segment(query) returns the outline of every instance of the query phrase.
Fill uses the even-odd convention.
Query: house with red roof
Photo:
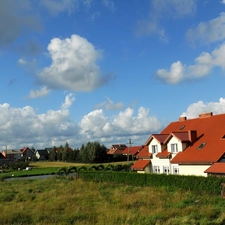
[[[131,169],[140,173],[148,173],[152,172],[151,167],[151,160],[150,160],[152,157],[152,153],[149,152],[149,149],[147,145],[144,145],[140,150],[136,156],[137,161],[132,165]]]
[[[107,153],[109,155],[122,155],[123,151],[128,147],[124,144],[114,144],[114,146],[113,144]]]
[[[130,157],[134,160],[135,159],[137,154],[141,151],[144,146],[142,145],[140,146],[128,146],[123,150],[122,154],[128,156],[126,157]]]
[[[198,118],[188,119],[185,117],[180,117],[179,120],[171,123],[159,134],[151,134],[145,144],[148,148],[149,157],[142,158],[140,154],[147,154],[141,151],[136,157],[140,156],[137,162],[133,165],[132,169],[138,172],[146,172],[146,168],[151,173],[159,173],[187,175],[207,176],[210,175],[225,175],[225,114],[214,115],[212,112],[206,113],[200,114]],[[149,160],[149,164],[146,166],[145,162],[140,163],[140,160]]]

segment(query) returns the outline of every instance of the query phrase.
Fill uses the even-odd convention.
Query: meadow
[[[122,225],[181,225],[195,225],[197,224],[202,225],[225,224],[225,199],[219,196],[205,195],[207,194],[198,195],[192,192],[173,189],[166,187],[140,187],[121,184],[117,184],[110,182],[100,182],[86,181],[82,179],[75,179],[71,176],[58,176],[45,179],[27,179],[8,181],[2,181],[0,187],[0,206],[1,210],[0,217],[0,224],[9,225],[26,225],[30,224],[41,225],[48,225],[52,224],[65,225],[71,224],[80,225],[113,225],[117,224]],[[50,169],[49,165],[46,167],[41,164],[38,169]],[[57,169],[68,164],[56,165],[51,168]]]

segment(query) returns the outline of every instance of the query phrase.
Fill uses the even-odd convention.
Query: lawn
[[[26,225],[30,224],[41,225],[66,225],[70,224],[83,225],[113,225],[117,224],[122,225],[184,225],[208,225],[225,224],[225,200],[220,197],[205,195],[195,195],[194,193],[175,190],[163,187],[159,188],[149,187],[136,187],[127,185],[99,182],[91,182],[80,179],[72,179],[72,177],[53,177],[47,179],[6,181],[1,183],[0,188],[0,205],[1,211],[0,218],[1,224],[8,225],[17,225],[21,224]]]

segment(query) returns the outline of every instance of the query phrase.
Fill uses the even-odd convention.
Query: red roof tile
[[[168,153],[168,149],[165,149],[163,152],[159,152],[156,156],[156,157],[161,158],[168,158],[172,155],[171,154],[169,151]]]
[[[110,155],[117,154],[122,154],[123,152],[123,150],[114,149],[110,149],[107,153],[108,154],[112,154]]]
[[[140,159],[147,158],[145,159],[150,159],[152,155],[153,154],[149,152],[148,147],[149,146],[144,146],[141,150],[136,156],[136,157]]]
[[[208,169],[203,172],[207,173],[212,173],[221,174],[225,174],[225,163],[221,163],[223,162],[219,163],[215,163],[211,165]]]
[[[134,170],[143,170],[148,166],[151,161],[152,160],[140,160],[136,161],[134,165],[131,167],[133,171]]]
[[[171,163],[186,164],[209,164],[218,161],[224,153],[225,149],[225,138],[221,138],[225,135],[225,114],[221,114],[208,117],[203,117],[174,122],[170,123],[160,134],[165,134],[179,132],[182,126],[182,130],[187,132],[191,130],[197,130],[197,137],[195,141],[188,147],[182,152],[179,152],[171,161]],[[202,143],[206,143],[203,148],[198,148]]]
[[[122,153],[123,154],[128,154],[135,155],[145,146],[129,146],[131,147],[127,147]]]
[[[169,141],[172,137],[176,137],[178,139],[182,142],[185,142],[190,141],[189,138],[188,132],[173,132],[169,135],[168,136],[164,142],[165,143]]]
[[[146,142],[145,145],[149,145],[150,142],[152,138],[155,138],[159,143],[163,143],[166,139],[168,136],[168,134],[152,134]]]

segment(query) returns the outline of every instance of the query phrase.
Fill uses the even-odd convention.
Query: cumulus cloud
[[[97,62],[102,56],[101,51],[96,49],[92,44],[85,39],[77,35],[72,35],[71,38],[62,39],[56,38],[52,39],[48,47],[49,54],[52,60],[52,64],[48,67],[44,68],[38,75],[39,82],[47,86],[52,89],[59,89],[75,91],[91,91],[101,86],[106,83],[111,79],[111,75],[106,76],[102,76],[99,66],[98,67]]]
[[[158,131],[161,127],[159,120],[154,116],[149,116],[149,110],[141,106],[138,110],[138,114],[134,116],[134,109],[128,108],[126,110],[122,111],[116,116],[110,118],[105,115],[102,109],[95,110],[92,112],[84,116],[79,125],[82,127],[82,133],[87,135],[88,138],[100,138],[115,137],[119,136],[122,137],[126,137],[130,135],[136,135],[140,136],[146,134],[150,134],[151,132]]]
[[[197,42],[201,44],[207,44],[219,41],[224,40],[225,36],[225,12],[221,13],[219,17],[213,19],[207,22],[201,22],[196,28],[192,28],[187,31],[186,35],[187,39],[193,43]]]
[[[1,128],[0,145],[2,148],[6,145],[10,148],[18,149],[25,146],[32,147],[36,149],[63,145],[67,141],[71,147],[80,147],[83,143],[87,143],[89,141],[99,141],[107,146],[109,146],[115,143],[127,143],[128,138],[132,138],[132,140],[136,140],[136,145],[144,144],[149,135],[153,132],[158,132],[162,127],[160,121],[154,116],[150,115],[150,110],[143,107],[139,107],[137,114],[134,109],[128,108],[125,110],[120,112],[116,115],[111,116],[107,116],[103,110],[104,109],[97,109],[85,115],[78,123],[72,120],[70,114],[70,110],[75,98],[74,94],[68,93],[65,97],[64,101],[58,110],[49,110],[42,114],[38,114],[37,110],[30,106],[25,106],[21,108],[14,108],[7,103],[0,104],[0,130]]]
[[[96,110],[98,108],[102,108],[106,110],[115,110],[122,109],[124,105],[122,102],[115,103],[108,97],[106,97],[106,99],[107,101],[101,103],[95,106]]]
[[[15,41],[21,34],[25,34],[25,30],[31,31],[35,31],[40,30],[41,26],[39,22],[38,18],[33,11],[31,4],[29,0],[23,0],[19,1],[15,0],[9,0],[5,1],[0,1],[0,31],[1,35],[0,36],[0,48],[6,46],[7,46]]]
[[[31,90],[29,96],[31,98],[36,98],[45,96],[49,94],[50,90],[45,86],[42,87],[38,90]]]
[[[170,70],[160,69],[157,70],[156,74],[158,78],[167,83],[171,84],[175,84],[185,80],[195,79],[203,77],[207,75],[211,72],[214,67],[219,67],[223,69],[225,69],[225,64],[224,60],[225,54],[225,43],[224,43],[216,49],[211,52],[212,53],[204,52],[198,56],[195,60],[195,64],[187,66],[188,65],[184,65],[179,61],[172,63]]]
[[[66,96],[65,101],[62,105],[61,109],[56,111],[50,110],[45,113],[41,114],[37,114],[36,110],[30,106],[26,106],[22,108],[15,108],[11,107],[8,103],[0,104],[0,127],[1,131],[0,144],[1,146],[7,145],[11,148],[19,148],[24,146],[35,147],[46,147],[51,146],[52,140],[57,141],[58,144],[63,142],[63,143],[71,137],[75,138],[79,131],[77,124],[69,119],[69,109],[68,107],[72,104],[68,104],[68,102],[72,102],[73,96],[69,94]],[[67,107],[64,106],[67,105]]]
[[[225,112],[225,100],[224,98],[220,98],[218,102],[210,102],[204,103],[203,101],[199,101],[190,105],[187,109],[185,113],[184,111],[181,116],[186,116],[188,118],[194,118],[198,117],[199,114],[206,112],[213,112],[214,116],[216,114],[221,114]]]

